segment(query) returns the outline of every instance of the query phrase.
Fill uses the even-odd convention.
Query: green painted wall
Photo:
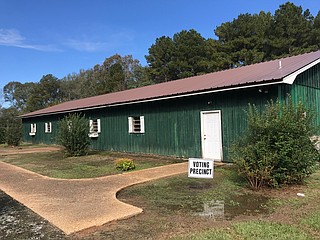
[[[51,144],[56,142],[56,138],[58,126],[59,116],[55,116],[39,117],[37,118],[23,119],[23,130],[22,128],[23,134],[23,141],[28,142],[34,143],[38,143]],[[29,135],[30,129],[30,124],[32,123],[36,123],[36,128],[37,128],[35,136],[31,136]],[[52,124],[52,132],[50,133],[45,133],[45,123],[47,122],[51,122]]]
[[[278,98],[278,87],[272,86],[273,87],[257,88],[223,92],[204,95],[166,100],[115,107],[109,107],[85,112],[87,119],[101,118],[101,132],[98,138],[91,138],[92,148],[97,149],[134,152],[139,152],[187,157],[202,157],[201,146],[201,134],[200,111],[221,110],[222,124],[222,135],[223,143],[224,161],[228,161],[227,156],[229,146],[241,135],[246,128],[246,116],[245,111],[249,103],[253,103],[259,108],[263,108],[267,100]],[[24,140],[29,142],[40,143],[47,143],[54,142],[57,130],[57,122],[62,116],[54,116],[48,117],[23,119],[24,127]],[[145,121],[145,134],[128,134],[128,117],[144,115]],[[52,134],[44,133],[44,123],[51,120],[53,130]],[[37,135],[32,137],[28,135],[31,123],[37,123]]]
[[[228,149],[233,142],[245,131],[247,125],[245,111],[248,107],[248,103],[254,104],[262,110],[269,99],[285,101],[287,94],[291,94],[294,101],[302,100],[306,105],[316,111],[317,115],[317,124],[320,125],[320,65],[318,65],[299,75],[293,85],[281,84],[283,85],[271,85],[260,88],[250,88],[203,95],[151,102],[114,107],[108,107],[84,112],[88,119],[101,118],[101,132],[98,138],[91,138],[91,146],[95,149],[134,152],[139,152],[186,157],[202,157],[201,146],[201,134],[200,111],[221,110],[222,126],[222,134],[224,161],[229,161],[228,156]],[[45,117],[23,119],[24,141],[36,143],[55,143],[55,139],[58,128],[58,122],[64,115],[53,115]],[[145,133],[141,134],[132,134],[128,133],[128,116],[144,116],[145,126]],[[29,136],[30,128],[30,123],[37,123],[37,131],[36,136]],[[52,122],[52,133],[44,133],[44,126],[45,122]],[[88,122],[88,132],[89,130],[89,120]]]
[[[292,97],[292,99],[296,104],[300,101],[312,111],[314,111],[316,116],[315,125],[320,127],[320,65],[318,64],[301,74],[297,76],[296,80],[295,80],[294,84],[290,85],[284,84],[279,87],[279,96],[281,96],[283,101],[285,101],[289,93]],[[320,129],[318,133],[320,135]]]
[[[307,71],[299,75],[294,83],[289,90],[293,98],[296,102],[300,100],[313,111],[315,111],[316,115],[316,125],[320,127],[320,65],[318,64]]]

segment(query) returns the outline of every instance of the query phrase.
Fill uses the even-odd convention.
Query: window
[[[30,131],[29,135],[32,136],[34,136],[36,133],[36,123],[32,123],[30,126]]]
[[[89,121],[89,137],[98,137],[98,133],[102,132],[101,131],[101,128],[100,119],[94,119]]]
[[[132,117],[128,117],[129,131],[129,133],[144,133],[145,131],[144,120],[144,116],[134,116]]]
[[[52,131],[52,126],[51,122],[47,122],[46,124],[45,122],[45,133],[51,133]]]

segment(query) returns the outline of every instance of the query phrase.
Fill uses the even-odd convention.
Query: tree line
[[[297,6],[292,3],[288,2],[278,7],[274,14],[262,11],[258,14],[241,14],[231,21],[223,23],[214,30],[216,38],[204,38],[194,29],[181,31],[173,35],[173,37],[163,36],[156,39],[155,43],[151,45],[146,56],[147,66],[142,66],[138,60],[133,58],[132,55],[122,56],[116,54],[105,59],[102,64],[98,64],[87,70],[81,70],[77,73],[70,74],[60,79],[50,74],[43,76],[38,83],[30,82],[25,83],[15,82],[10,82],[3,87],[4,100],[21,113],[33,111],[66,101],[134,88],[146,85],[174,80],[241,66],[275,59],[281,57],[294,55],[317,50],[320,46],[320,10],[315,18],[308,9],[304,11],[301,6]]]
[[[4,86],[3,93],[5,101],[10,105],[10,109],[0,108],[0,120],[14,113],[19,114],[33,111],[67,101],[158,83],[199,75],[212,72],[275,59],[282,57],[318,50],[320,46],[320,10],[314,18],[309,10],[303,10],[301,6],[297,6],[292,3],[288,2],[278,7],[274,14],[262,11],[258,14],[241,14],[235,19],[221,24],[214,29],[214,38],[204,38],[200,33],[193,29],[180,31],[171,37],[167,36],[158,37],[149,48],[146,56],[147,66],[142,66],[140,62],[131,55],[123,56],[116,54],[105,59],[102,64],[98,64],[87,70],[81,70],[77,73],[70,74],[60,79],[50,74],[45,75],[37,82],[29,82],[23,83],[12,81]],[[6,121],[0,121],[0,134]]]

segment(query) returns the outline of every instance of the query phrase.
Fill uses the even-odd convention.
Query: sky
[[[222,1],[206,0],[156,0],[61,0],[0,0],[0,91],[9,81],[28,82],[38,82],[45,74],[51,74],[60,79],[72,73],[79,73],[80,69],[87,70],[97,64],[102,64],[105,59],[117,53],[123,56],[131,54],[133,58],[138,59],[143,66],[147,64],[144,56],[148,54],[148,49],[158,37],[165,36],[172,37],[175,33],[185,30],[194,29],[206,38],[215,38],[214,29],[226,21],[231,21],[242,13],[258,13],[262,10],[273,14],[285,0],[226,0]],[[320,9],[320,0],[290,1],[298,6],[302,6],[303,10],[309,9],[314,17]]]

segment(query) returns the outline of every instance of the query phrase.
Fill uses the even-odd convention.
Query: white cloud
[[[64,42],[65,45],[69,47],[78,51],[92,52],[103,51],[110,51],[118,49],[126,46],[131,45],[134,39],[134,35],[133,33],[128,31],[123,31],[125,32],[118,32],[110,34],[103,36],[99,36],[98,39],[93,37],[83,37],[80,39],[70,39]]]
[[[65,44],[66,45],[69,47],[79,51],[93,52],[103,50],[107,48],[108,48],[108,43],[98,42],[84,41],[72,39],[68,40]]]
[[[0,44],[3,45],[9,45],[13,46],[16,45],[21,44],[24,39],[19,33],[17,30],[11,29],[0,29]]]
[[[115,31],[103,34],[103,36],[99,35],[93,36],[88,34],[84,36],[65,39],[61,41],[60,47],[65,46],[69,48],[74,49],[78,51],[88,52],[111,51],[117,51],[132,45],[134,38],[134,34],[132,31],[128,31]],[[16,47],[18,48],[31,49],[39,51],[60,51],[62,50],[53,45],[44,45],[30,44],[27,40],[18,30],[14,29],[0,29],[0,46]]]
[[[0,45],[5,46],[16,47],[20,48],[31,49],[41,51],[58,51],[60,50],[51,45],[37,45],[27,44],[24,37],[20,34],[20,32],[14,29],[0,29]]]

